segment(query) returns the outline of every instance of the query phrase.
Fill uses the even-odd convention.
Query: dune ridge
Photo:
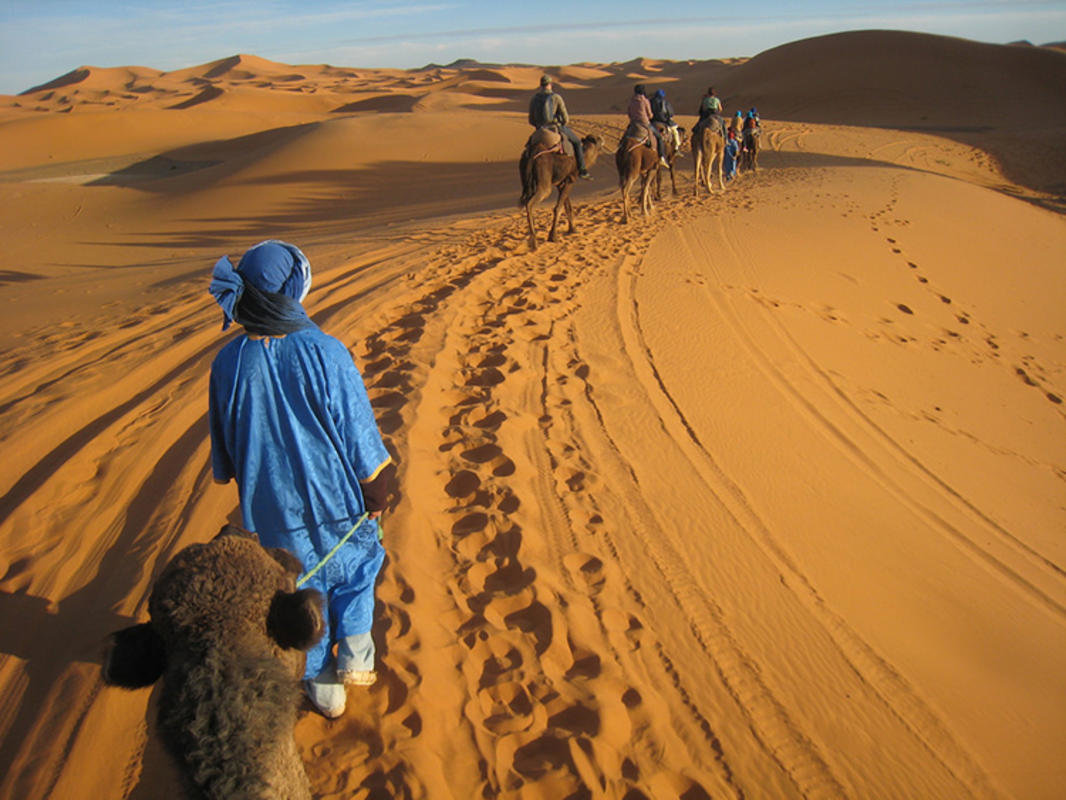
[[[0,442],[0,798],[174,797],[174,777],[154,730],[155,691],[123,692],[100,685],[99,648],[108,632],[144,619],[151,582],[174,553],[237,519],[235,490],[210,481],[205,390],[211,359],[228,337],[205,287],[212,262],[271,236],[297,242],[314,264],[311,318],[350,347],[401,475],[402,500],[384,524],[387,554],[374,625],[381,679],[332,723],[302,707],[296,734],[317,798],[523,798],[914,797],[1055,798],[1065,780],[1066,642],[1066,438],[1066,280],[1066,126],[1062,52],[874,30],[818,37],[747,58],[542,66],[458,62],[407,71],[283,64],[241,54],[180,70],[83,67],[0,103],[0,223],[7,259],[0,273]],[[528,98],[545,70],[557,78],[578,130],[617,143],[634,81],[666,89],[687,127],[705,86],[715,84],[730,113],[757,105],[764,118],[762,166],[710,198],[693,199],[689,157],[650,219],[624,225],[610,156],[574,191],[577,233],[529,252],[516,171]]]

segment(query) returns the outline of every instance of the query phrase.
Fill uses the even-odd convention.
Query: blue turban
[[[655,93],[656,98],[657,97],[665,97],[665,91],[661,89],[657,89]]]
[[[277,240],[267,240],[252,247],[243,256],[235,270],[228,257],[224,256],[215,263],[209,291],[225,312],[222,329],[226,330],[234,320],[251,332],[264,335],[280,335],[312,325],[301,304],[312,284],[309,260],[296,246]]]

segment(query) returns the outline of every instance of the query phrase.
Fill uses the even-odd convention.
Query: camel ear
[[[304,570],[303,564],[290,552],[282,548],[266,548],[268,553],[284,568],[286,572],[292,575],[300,575]]]
[[[165,668],[165,649],[161,638],[150,623],[144,623],[123,629],[112,634],[110,645],[106,652],[102,670],[105,683],[129,689],[146,687],[156,682],[162,675]]]
[[[305,651],[311,648],[321,637],[326,629],[322,612],[323,597],[318,591],[311,589],[304,589],[292,593],[279,591],[273,598],[267,620],[267,632],[281,647]]]

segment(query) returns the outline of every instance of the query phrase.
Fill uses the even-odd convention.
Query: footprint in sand
[[[488,464],[492,470],[492,474],[498,477],[505,477],[515,473],[515,464],[511,459],[504,455],[502,449],[494,443],[487,443],[461,452],[460,457],[466,461],[478,464]]]
[[[445,491],[450,497],[457,498],[462,498],[470,496],[476,492],[481,485],[481,481],[477,474],[469,470],[461,470],[454,474],[445,486]]]
[[[596,593],[600,591],[605,583],[604,562],[596,557],[585,553],[575,552],[566,555],[563,559],[564,565],[573,577],[578,579]]]

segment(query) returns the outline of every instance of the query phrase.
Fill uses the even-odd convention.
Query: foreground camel
[[[557,189],[558,195],[553,214],[548,240],[556,242],[556,230],[561,208],[565,206],[569,225],[569,234],[574,232],[573,212],[569,196],[578,175],[576,158],[558,151],[557,147],[561,138],[559,134],[541,127],[533,133],[520,159],[519,169],[523,188],[519,203],[525,209],[528,223],[531,249],[536,250],[538,245],[533,218],[533,208],[549,196],[553,188]],[[602,140],[590,134],[581,140],[586,169],[593,167],[603,147]]]
[[[322,596],[313,590],[295,591],[295,578],[303,570],[299,560],[282,550],[262,548],[253,534],[228,525],[210,543],[193,545],[180,552],[157,579],[148,603],[151,621],[113,633],[102,674],[106,683],[131,689],[148,686],[163,678],[157,723],[165,749],[175,759],[187,797],[217,800],[311,800],[310,784],[293,737],[305,651],[323,635]]]
[[[627,131],[621,139],[615,153],[616,166],[618,171],[623,205],[623,223],[629,223],[629,195],[633,185],[639,177],[641,181],[640,200],[642,214],[647,218],[654,211],[650,194],[651,178],[654,172],[657,178],[660,165],[658,154],[654,146],[648,148],[643,137],[630,135],[631,131]]]
[[[713,122],[695,127],[691,137],[691,145],[695,167],[694,195],[698,196],[701,183],[706,187],[708,193],[712,193],[711,176],[713,165],[717,162],[717,175],[720,189],[724,192],[723,167],[725,151],[725,142],[718,125]]]

